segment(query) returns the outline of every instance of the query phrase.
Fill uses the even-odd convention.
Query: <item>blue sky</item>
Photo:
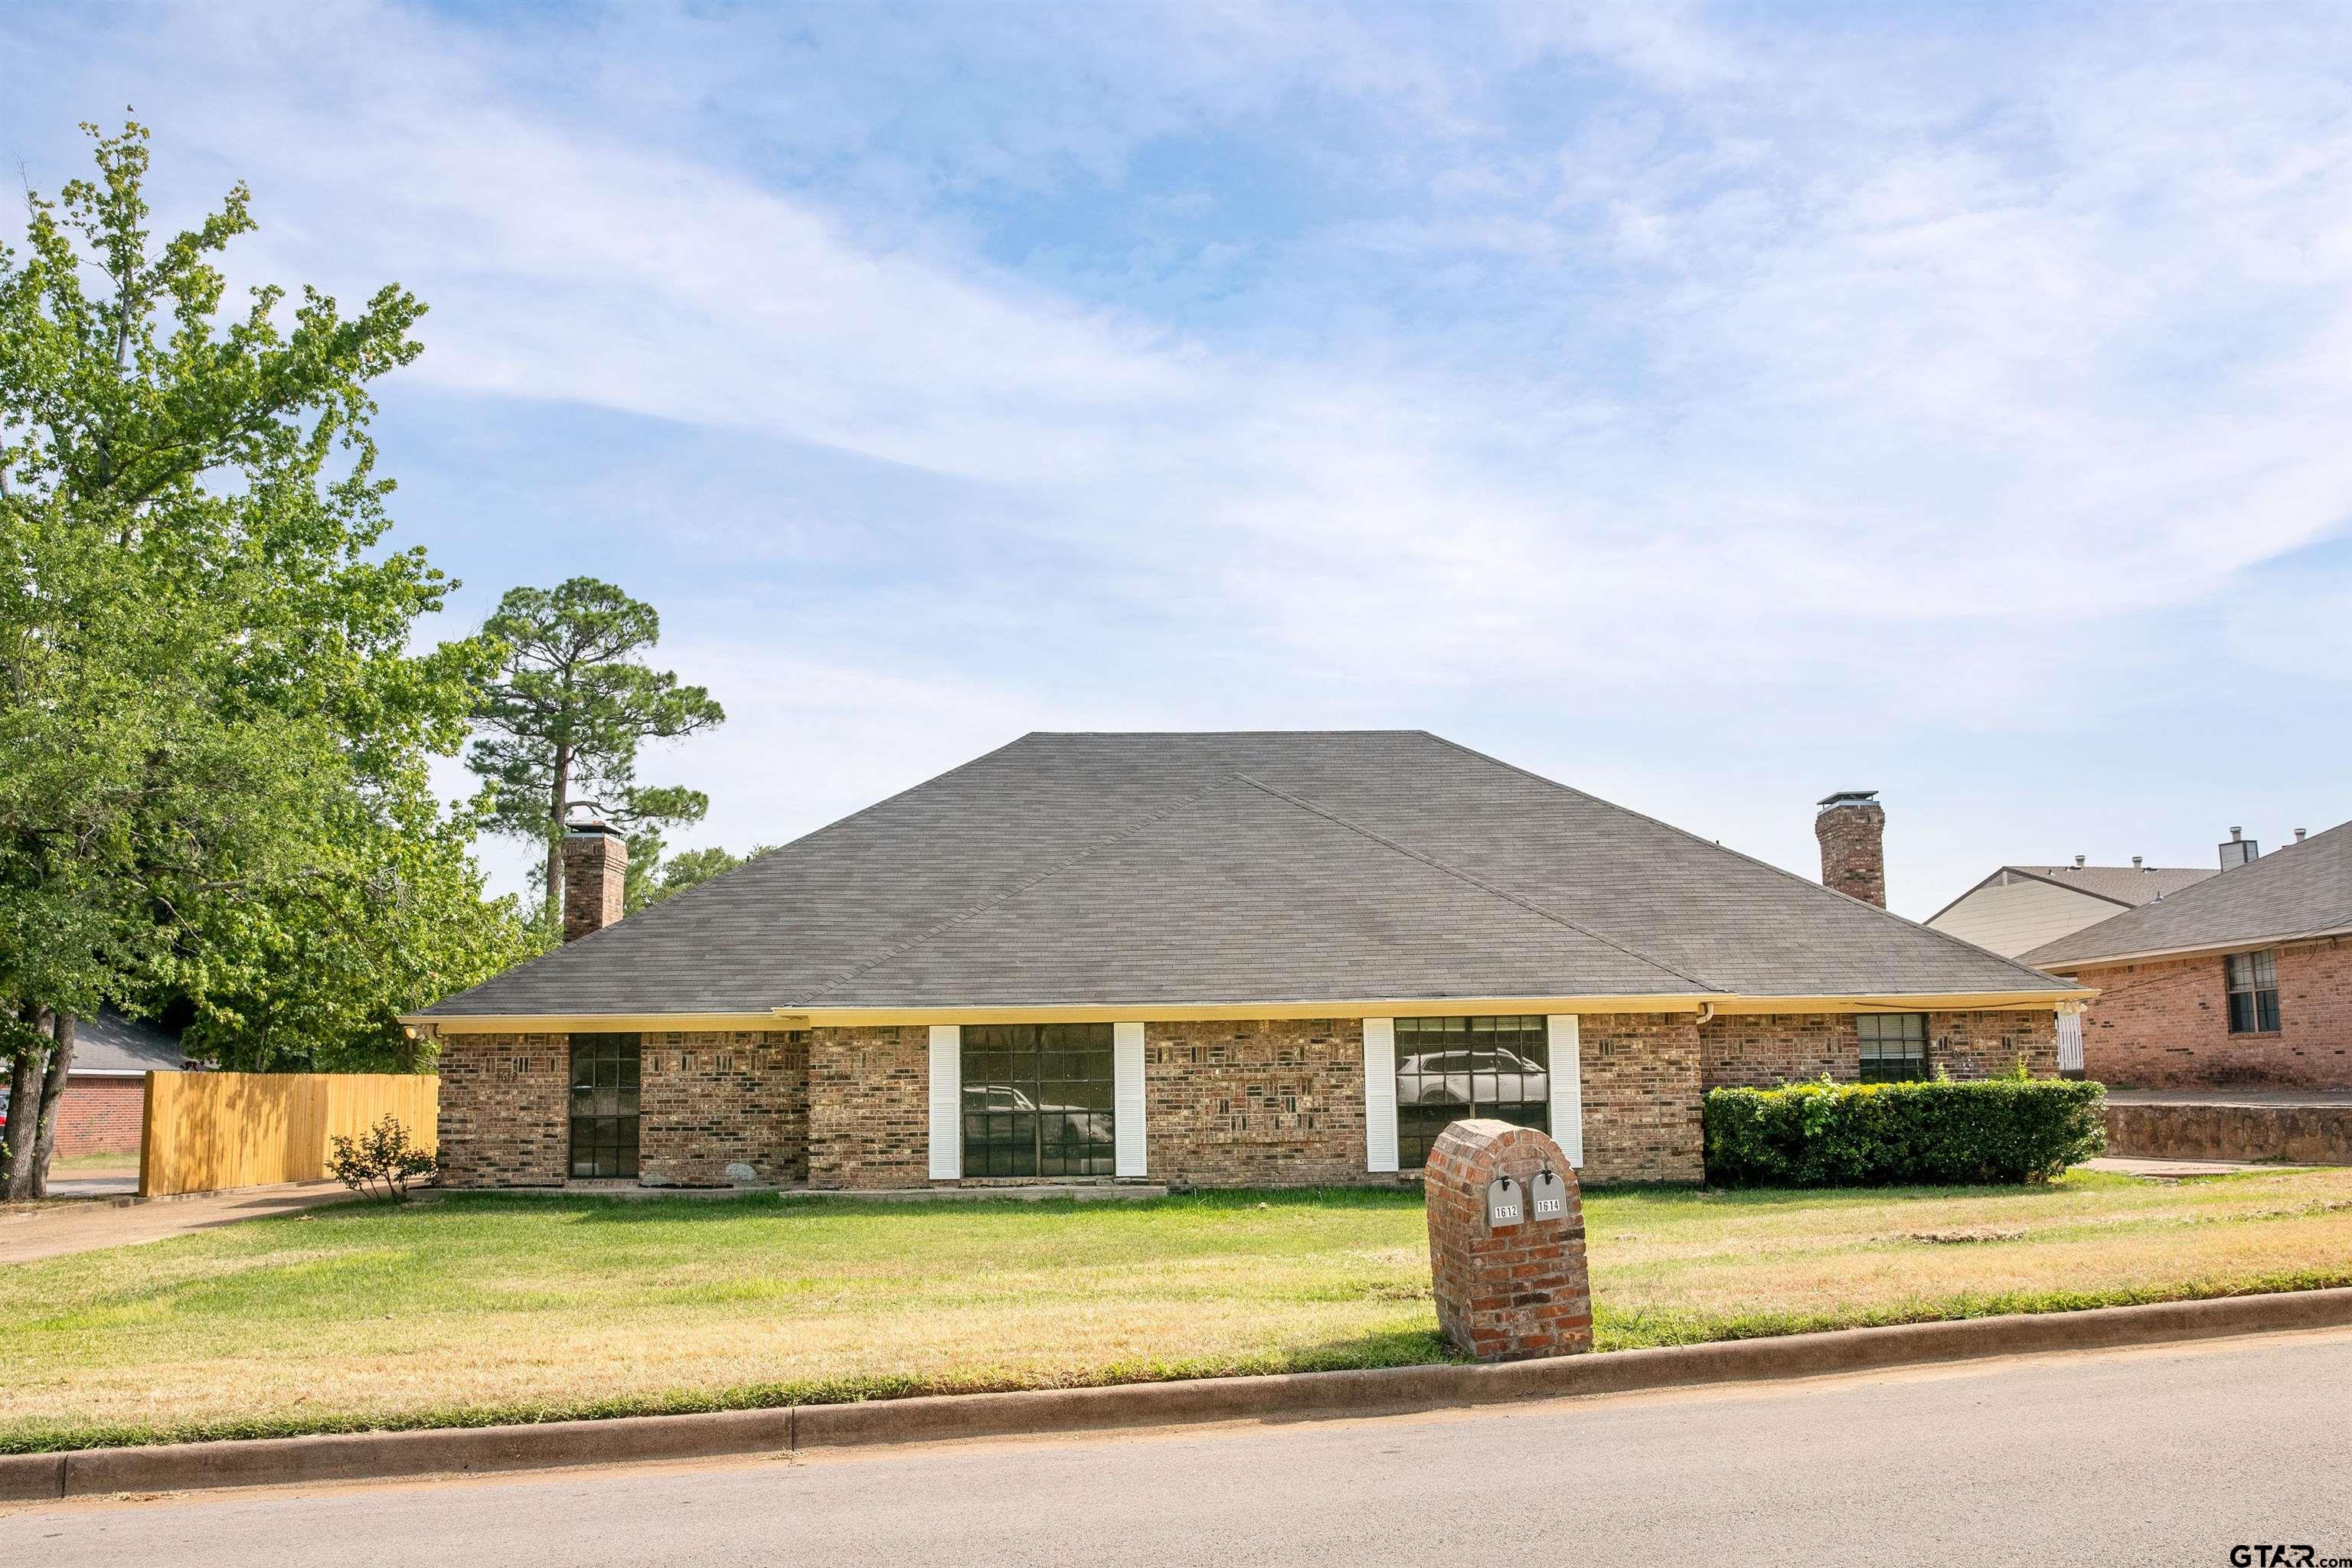
[[[662,608],[665,661],[727,702],[725,731],[647,757],[646,776],[710,792],[705,843],[787,838],[1033,728],[1426,727],[1810,874],[1811,802],[1834,787],[1885,793],[1894,906],[1923,917],[2004,858],[2208,863],[2231,824],[2273,845],[2345,817],[2352,617],[2352,9],[1945,6],[661,6],[313,5],[14,6],[0,67],[0,151],[47,190],[85,165],[74,122],[136,110],[154,129],[163,216],[182,219],[245,177],[265,227],[241,252],[253,280],[314,281],[352,300],[394,279],[429,301],[425,355],[382,391],[398,532],[465,581],[445,629],[467,631],[508,585],[594,573]]]

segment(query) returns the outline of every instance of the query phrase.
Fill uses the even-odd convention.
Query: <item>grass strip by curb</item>
[[[1012,1436],[1060,1436],[1209,1422],[1354,1418],[1538,1399],[1792,1379],[2015,1355],[2144,1347],[2226,1336],[2352,1327],[2352,1290],[2325,1290],[1909,1325],[1483,1365],[1452,1364],[901,1400],[476,1429],[404,1431],[0,1457],[0,1501],[525,1470],[662,1459],[721,1458]]]
[[[64,1426],[0,1439],[0,1456],[361,1433],[522,1426],[575,1421],[835,1405],[934,1396],[1095,1388],[1310,1373],[1455,1364],[1463,1363],[1433,1332],[1395,1334],[1368,1353],[1272,1356],[1108,1366],[1081,1376],[1054,1381],[976,1377],[943,1379],[878,1376],[751,1384],[545,1404],[476,1405],[374,1415],[246,1417],[169,1426]],[[2285,1294],[2352,1287],[2352,1268],[2263,1276],[2215,1287],[2196,1280],[2158,1287],[1974,1296],[1852,1313],[1774,1313],[1678,1322],[1671,1313],[1598,1310],[1596,1326],[1602,1353],[1944,1322]]]

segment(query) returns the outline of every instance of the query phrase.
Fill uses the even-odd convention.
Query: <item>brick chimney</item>
[[[1885,814],[1874,791],[1841,791],[1821,800],[1815,821],[1822,858],[1822,885],[1883,909],[1886,904],[1883,837]]]
[[[567,822],[562,842],[563,940],[568,942],[600,930],[622,919],[627,850],[624,836],[588,806],[588,816]]]

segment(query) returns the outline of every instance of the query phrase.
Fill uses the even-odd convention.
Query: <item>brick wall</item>
[[[1720,1016],[1699,1027],[1704,1087],[1770,1087],[1827,1074],[1833,1081],[1852,1082],[1859,1079],[1860,1052],[1855,1015]],[[1956,1079],[1979,1078],[2009,1072],[2021,1057],[2034,1077],[2054,1076],[2057,1069],[2054,1010],[1929,1013],[1926,1019],[1930,1068],[1940,1067]]]
[[[2057,1070],[2055,1010],[1928,1013],[1929,1062],[1958,1079],[1990,1077],[2013,1071],[2021,1058],[2032,1077],[2055,1077]]]
[[[781,1033],[651,1033],[643,1037],[641,1164],[648,1184],[723,1185],[744,1179],[728,1166],[750,1166],[755,1182],[832,1189],[929,1185],[928,1028],[886,1026]],[[1397,1176],[1366,1171],[1360,1019],[1148,1023],[1144,1032],[1149,1171],[1151,1180],[1207,1187],[1391,1183]],[[1586,1015],[1581,1025],[1586,1182],[1696,1182],[1704,1172],[1700,1101],[1705,1086],[1857,1075],[1858,1050],[1852,1016],[1719,1017],[1700,1026],[1685,1015]],[[567,1154],[569,1041],[565,1036],[454,1036],[443,1045],[440,1131],[445,1184],[460,1188],[561,1185]],[[2055,1071],[2054,1017],[2046,1013],[1930,1014],[1933,1058],[1961,1078],[2006,1070],[2021,1050],[2038,1074]]]
[[[811,1029],[808,1041],[807,1180],[815,1188],[888,1188],[929,1185],[928,1027],[885,1026]]]
[[[2075,978],[2102,991],[2083,1019],[2086,1077],[2120,1087],[2179,1088],[2212,1087],[2352,1088],[2352,948],[2338,938],[2277,948],[2281,1030],[2275,1033],[2231,1035],[2228,1026],[2224,960],[2212,956],[2085,968]]]
[[[809,1047],[806,1032],[650,1033],[642,1037],[640,1150],[641,1179],[649,1185],[786,1184],[807,1179],[809,1163]]]
[[[1391,1183],[1394,1175],[1366,1171],[1361,1020],[1349,1019],[1188,1022],[1145,1026],[1148,1165],[1153,1179],[1211,1187]]]
[[[1768,1088],[1826,1074],[1835,1081],[1853,1082],[1859,1075],[1859,1042],[1853,1015],[1814,1014],[1811,1015],[1718,1016],[1696,1029],[1702,1051],[1702,1078],[1706,1089],[1724,1087]]]
[[[445,1037],[439,1050],[438,1184],[453,1188],[499,1188],[561,1185],[565,1179],[568,1142],[569,1037],[564,1035],[471,1034]]]
[[[144,1099],[144,1077],[108,1078],[68,1074],[67,1085],[57,1104],[53,1152],[57,1159],[103,1153],[137,1153],[142,1148]]]
[[[1703,1032],[1687,1015],[1586,1015],[1580,1025],[1585,1182],[1696,1182],[1704,1174],[1704,1152],[1701,1117],[1701,1058]]]

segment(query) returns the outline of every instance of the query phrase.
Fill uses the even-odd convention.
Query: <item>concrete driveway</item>
[[[249,1188],[217,1194],[194,1194],[123,1205],[103,1197],[58,1197],[40,1204],[0,1210],[0,1266],[79,1252],[138,1244],[271,1215],[289,1213],[352,1196],[338,1182],[318,1181]]]
[[[2312,1543],[2314,1561],[2352,1557],[2343,1390],[2352,1386],[2352,1331],[2002,1360],[1798,1382],[1570,1400],[1382,1419],[1147,1432],[480,1479],[19,1505],[5,1529],[47,1568],[310,1567],[328,1542],[366,1542],[373,1554],[448,1567],[623,1562],[642,1568],[866,1563],[1029,1567],[1042,1563],[1329,1565],[1495,1563],[1788,1565],[2223,1564],[2241,1542]]]

